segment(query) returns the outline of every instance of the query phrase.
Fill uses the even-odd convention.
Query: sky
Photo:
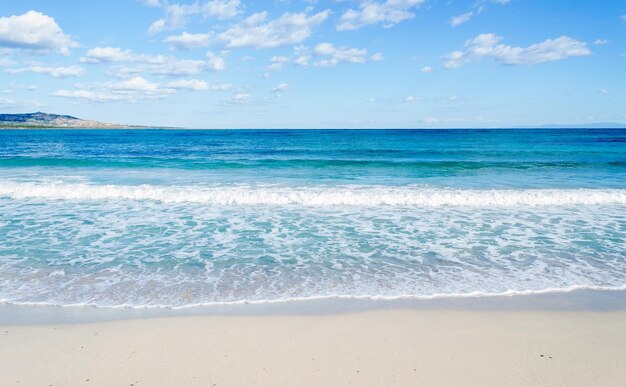
[[[626,1],[552,0],[273,0],[259,1],[228,0],[0,0],[0,113],[45,111],[114,123],[201,128],[431,128],[539,126],[545,124],[577,124],[597,122],[626,122]]]

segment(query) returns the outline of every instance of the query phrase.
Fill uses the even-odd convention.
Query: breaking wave
[[[200,187],[196,186],[114,185],[18,183],[1,183],[0,188],[0,196],[15,199],[86,200],[117,200],[156,201],[166,203],[199,203],[213,205],[293,205],[316,206],[476,206],[547,206],[570,205],[605,205],[626,204],[626,189],[490,189],[486,190],[433,188],[413,185],[409,186],[320,186],[222,185]]]

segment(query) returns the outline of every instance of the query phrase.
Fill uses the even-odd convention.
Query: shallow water
[[[149,306],[183,307],[194,305],[333,297],[391,299],[543,292],[578,288],[623,289],[626,285],[626,130],[591,130],[309,131],[288,130],[266,131],[105,131],[0,131],[0,301],[7,303],[144,307]]]

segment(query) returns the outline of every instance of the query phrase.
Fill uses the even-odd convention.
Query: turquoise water
[[[22,304],[180,307],[231,302],[263,302],[320,297],[413,298],[449,297],[560,291],[578,288],[622,289],[626,287],[626,130],[527,130],[317,131],[295,130],[252,131],[82,130],[0,131],[0,302]]]

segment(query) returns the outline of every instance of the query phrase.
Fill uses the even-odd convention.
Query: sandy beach
[[[626,312],[562,311],[496,311],[380,310],[354,313],[308,316],[264,315],[258,316],[191,316],[137,319],[92,323],[45,325],[2,325],[0,333],[0,384],[4,386],[69,386],[82,385],[105,386],[336,385],[521,385],[620,386],[626,377]]]

